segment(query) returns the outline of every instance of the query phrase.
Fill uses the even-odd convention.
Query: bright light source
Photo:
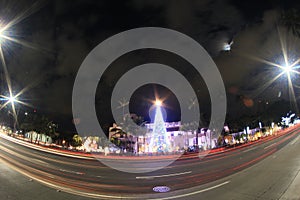
[[[231,46],[233,43],[233,41],[229,42],[231,43],[224,43],[223,50],[226,51],[230,51],[231,50]]]
[[[263,123],[259,122],[259,128],[262,129],[262,124]]]
[[[283,71],[287,74],[289,74],[291,72],[292,68],[290,65],[285,65],[287,66],[283,67]]]
[[[11,95],[8,99],[9,104],[10,103],[14,103],[16,101],[16,97],[12,96]]]
[[[152,133],[151,132],[151,137],[149,145],[149,151],[152,152],[170,152],[171,150],[171,145],[168,137],[166,128],[165,123],[162,112],[162,108],[160,107],[162,103],[162,101],[157,99],[155,102],[156,107],[155,111],[155,115]]]
[[[161,106],[162,104],[163,103],[159,100],[156,100],[155,103],[156,106]]]
[[[231,50],[231,46],[229,44],[225,44],[223,48],[224,51],[230,51]]]
[[[2,25],[0,23],[0,45],[2,43],[4,39],[3,36],[5,36],[4,32],[5,32]]]

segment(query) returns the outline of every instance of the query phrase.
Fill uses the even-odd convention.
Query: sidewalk
[[[300,198],[300,175],[299,170],[295,178],[292,183],[291,183],[289,187],[280,199],[281,200],[299,200]]]
[[[280,199],[281,200],[299,200],[300,198],[300,153],[298,153],[298,156],[293,158],[296,163],[298,163],[298,170],[294,172],[296,173],[296,174],[294,178],[289,186],[285,192]],[[298,145],[298,146],[300,145],[299,140],[300,142],[300,135],[291,143],[291,147],[293,144],[294,146]]]

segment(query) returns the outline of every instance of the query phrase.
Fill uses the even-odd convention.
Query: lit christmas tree
[[[167,133],[164,120],[163,121],[163,117],[161,109],[161,101],[156,100],[156,106],[154,122],[154,126],[153,131],[151,136],[150,145],[150,151],[155,152],[171,152],[171,146],[169,141],[167,137]]]

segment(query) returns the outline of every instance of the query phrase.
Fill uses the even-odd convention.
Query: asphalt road
[[[65,193],[56,199],[74,199],[88,199],[93,197],[101,199],[156,199],[168,198],[191,199],[286,199],[295,192],[286,193],[300,170],[300,145],[299,126],[278,137],[270,137],[242,148],[234,148],[226,152],[202,156],[197,154],[183,156],[170,165],[160,170],[147,173],[129,173],[121,172],[106,166],[95,159],[80,159],[56,155],[28,148],[4,139],[0,137],[0,157],[5,164],[33,179],[36,185],[28,188],[27,196],[34,198],[39,191],[35,187],[42,187],[37,181],[55,190],[47,190],[48,196],[59,196],[56,190],[78,195],[85,196],[89,198],[69,196]],[[135,159],[130,161],[135,163],[134,168],[151,168],[165,163],[169,160],[153,157],[148,159]],[[109,159],[120,167],[128,167],[128,158]],[[154,186],[166,186],[171,189],[166,193],[158,193],[153,191]],[[19,199],[25,199],[21,195]]]

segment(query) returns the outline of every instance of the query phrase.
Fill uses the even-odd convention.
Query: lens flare
[[[0,18],[0,58],[3,69],[7,87],[9,95],[8,96],[0,95],[2,102],[4,99],[5,103],[4,103],[0,106],[0,110],[1,110],[9,104],[11,105],[12,113],[17,123],[17,114],[15,106],[15,103],[19,103],[27,106],[31,106],[32,105],[26,103],[19,100],[18,101],[18,97],[29,89],[29,86],[23,88],[20,92],[15,95],[13,95],[12,85],[11,80],[8,69],[5,59],[3,49],[4,46],[7,47],[7,45],[4,41],[8,40],[21,45],[27,47],[40,50],[43,50],[43,48],[39,48],[32,44],[21,40],[16,38],[15,36],[10,29],[13,26],[22,21],[34,13],[38,10],[43,6],[43,2],[38,1],[28,8],[17,14],[15,18],[14,18],[10,21],[6,23],[2,20]]]
[[[161,106],[162,105],[162,101],[157,99],[155,102],[156,107],[157,106]]]
[[[16,100],[17,99],[13,96],[10,96],[8,99],[9,103],[14,103]]]
[[[293,67],[290,66],[292,65],[285,65],[287,66],[283,66],[285,67],[281,69],[286,73],[284,74],[288,74],[287,75],[293,72]],[[296,72],[297,74],[297,71]]]
[[[299,113],[298,111],[298,107],[295,94],[293,81],[297,81],[297,78],[293,77],[300,74],[299,69],[300,59],[300,55],[297,59],[296,54],[298,53],[296,52],[297,48],[293,49],[296,51],[291,51],[291,46],[288,46],[287,37],[283,35],[282,31],[278,28],[278,34],[280,45],[281,55],[277,55],[277,56],[273,62],[266,59],[261,58],[253,56],[247,56],[254,60],[258,61],[265,64],[269,66],[272,66],[278,69],[278,73],[272,78],[256,90],[256,95],[260,94],[278,79],[284,75],[286,74],[289,93],[289,97],[292,104],[297,113]]]

